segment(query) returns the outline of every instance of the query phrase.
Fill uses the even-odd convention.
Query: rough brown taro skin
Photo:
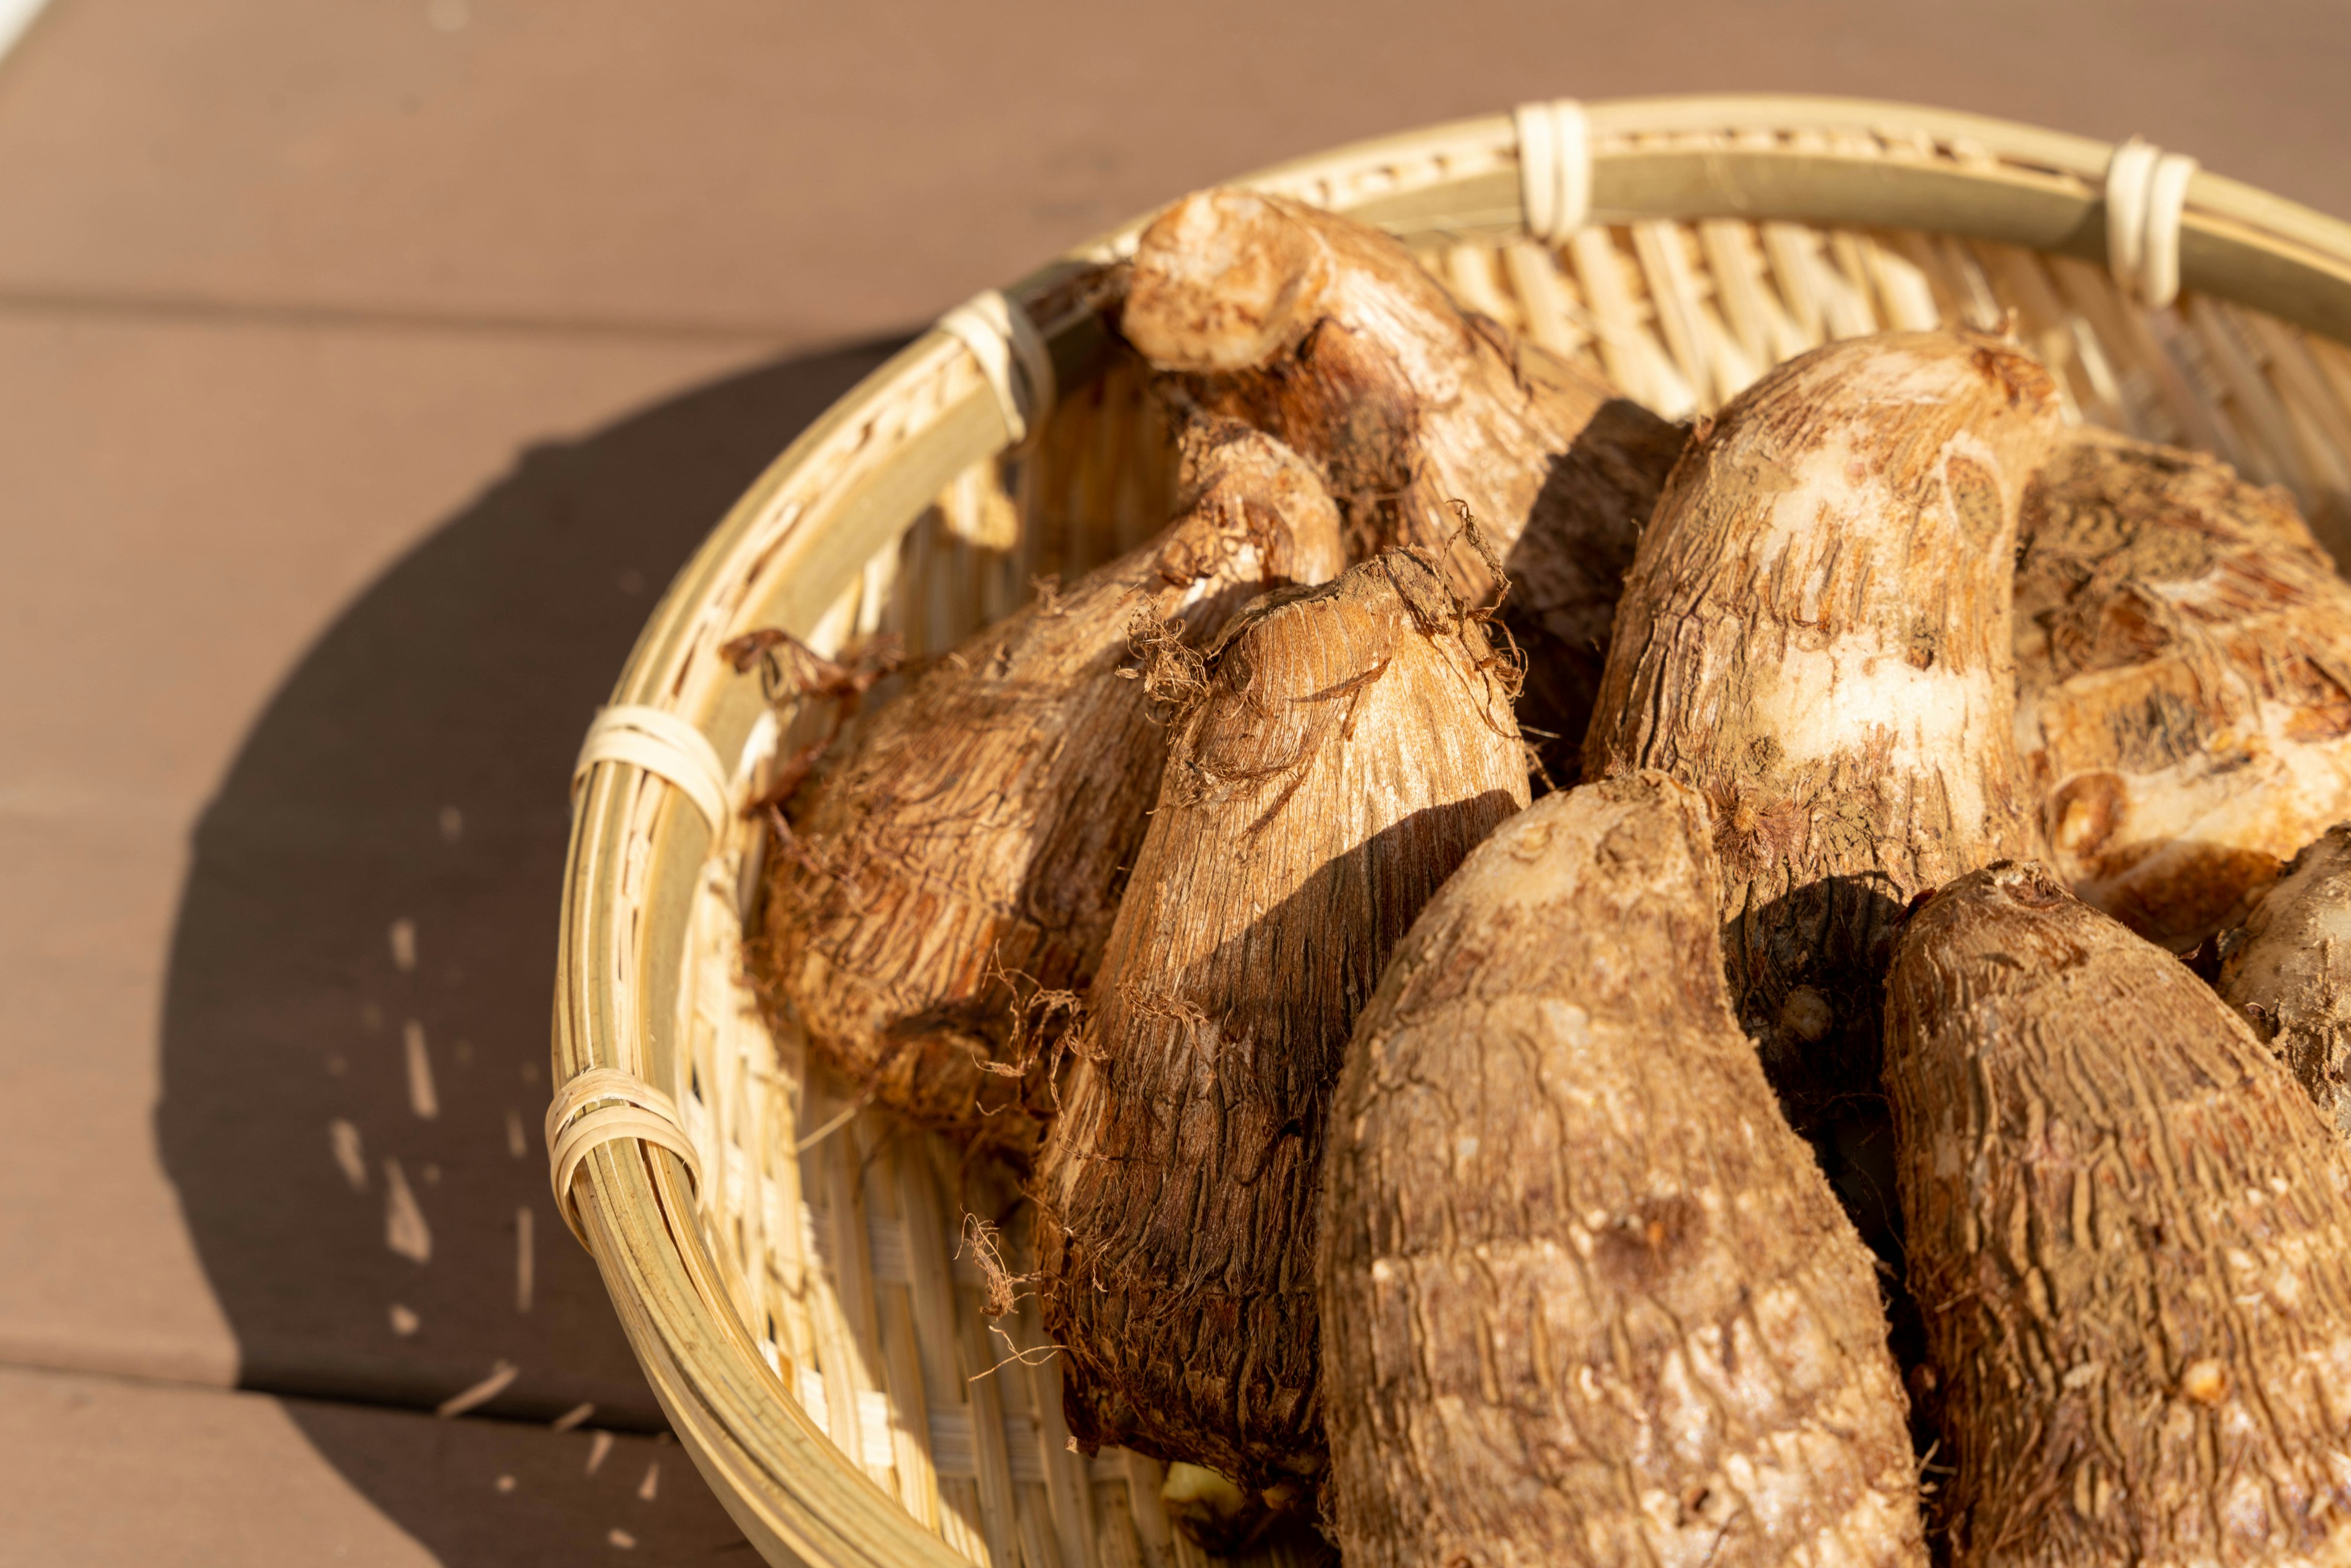
[[[1518,707],[1552,773],[1573,781],[1625,567],[1687,431],[1618,396],[1599,378],[1461,308],[1400,243],[1378,230],[1283,197],[1218,188],[1193,194],[1159,215],[1140,237],[1121,324],[1127,338],[1155,367],[1182,376],[1196,400],[1270,431],[1322,465],[1346,521],[1352,556],[1402,543],[1448,552],[1450,584],[1468,602],[1489,596],[1492,574],[1465,539],[1453,502],[1465,503],[1505,560],[1513,585],[1501,619],[1529,655],[1528,681]]]
[[[2340,823],[2301,851],[2276,882],[2258,896],[2243,926],[2223,936],[2217,989],[2294,1075],[2342,1136],[2351,1141],[2351,823]]]
[[[1048,1060],[1011,1061],[1038,1044],[1013,1037],[1015,988],[1081,989],[1091,981],[1159,782],[1167,734],[1129,657],[1129,628],[1139,610],[1152,608],[1195,639],[1211,635],[1250,598],[1275,585],[1323,582],[1342,570],[1336,512],[1311,469],[1268,436],[1219,421],[1187,431],[1182,512],[1155,539],[968,641],[874,715],[847,758],[800,795],[791,816],[805,854],[771,853],[751,965],[770,1009],[796,1019],[819,1053],[885,1104],[966,1140],[1023,1160],[1034,1152],[1051,1103]]]
[[[1358,1021],[1332,1107],[1318,1265],[1335,1531],[1350,1568],[1579,1563],[1925,1564],[1906,1399],[1890,1354],[1873,1263],[1805,1145],[1792,1133],[1726,1000],[1714,908],[1717,877],[1705,801],[1660,773],[1643,772],[1549,796],[1494,831],[1423,911]]]
[[[1089,1000],[1091,1022],[1039,1167],[1040,1264],[1046,1327],[1063,1350],[1069,1424],[1082,1447],[1115,1444],[1219,1470],[1252,1490],[1296,1485],[1322,1466],[1312,1257],[1316,1197],[1329,1097],[1351,1027],[1392,947],[1433,891],[1479,841],[1528,801],[1526,773],[1508,698],[1480,628],[1461,619],[1432,562],[1403,550],[1361,564],[1324,588],[1269,596],[1242,614],[1207,661],[1206,694],[1176,729],[1160,797]]]
[[[1729,403],[1674,470],[1628,579],[1583,767],[1587,779],[1656,767],[1697,788],[1713,809],[1731,1003],[1801,1129],[1813,1130],[1840,1113],[1848,1096],[1876,1094],[1880,984],[1899,914],[1916,894],[1993,860],[2034,852],[2038,830],[2015,758],[2010,611],[2018,502],[2028,477],[2062,430],[2053,382],[2013,345],[1980,333],[1917,332],[1842,341],[1786,362]]]
[[[2023,507],[2014,630],[2019,674],[2018,744],[2046,821],[2056,869],[2080,896],[2158,944],[2183,952],[2243,915],[2245,904],[2300,848],[2351,811],[2351,591],[2282,489],[2248,485],[2218,459],[2096,433],[2055,455],[2028,489]]]
[[[1960,878],[1911,917],[1890,977],[1886,1043],[1914,1290],[1926,1313],[1947,1472],[1937,1500],[1956,1564],[2271,1564],[2351,1563],[2351,1155],[2293,1077],[2184,964],[2073,897],[2046,868],[2004,863]]]

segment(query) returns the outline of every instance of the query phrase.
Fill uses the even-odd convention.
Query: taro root
[[[2023,505],[2014,629],[2020,683],[2018,733],[2031,787],[2043,803],[2055,868],[2077,894],[2158,944],[2183,952],[2243,915],[2243,906],[2297,850],[2351,811],[2351,592],[2281,489],[2251,486],[2209,456],[2098,434],[2068,445],[2035,478]]]
[[[1050,1104],[1050,1078],[1023,1007],[1090,983],[1160,780],[1166,736],[1129,655],[1129,628],[1140,617],[1157,638],[1211,635],[1246,602],[1270,586],[1325,581],[1341,570],[1336,511],[1310,468],[1267,436],[1229,423],[1206,423],[1186,432],[1183,511],[1155,539],[971,639],[874,715],[852,752],[799,797],[789,841],[770,851],[763,923],[749,951],[764,995],[788,1007],[819,1053],[882,1102],[927,1124],[1022,1159],[1033,1152]]]
[[[1727,406],[1676,467],[1630,571],[1583,766],[1587,779],[1656,767],[1698,789],[1713,809],[1731,1002],[1800,1128],[1812,1132],[1855,1109],[1842,1097],[1876,1094],[1880,987],[1898,917],[1914,894],[1965,872],[2037,847],[2035,822],[2017,770],[2010,612],[2019,496],[2062,426],[2050,376],[2012,345],[1987,335],[1938,330],[1835,342],[1782,365]]]
[[[1175,727],[1164,784],[1092,989],[1061,1110],[1039,1164],[1040,1291],[1049,1336],[1063,1349],[1069,1426],[1085,1449],[1108,1443],[1212,1469],[1274,1501],[1306,1492],[1322,1462],[1312,1253],[1326,1107],[1352,1024],[1392,948],[1430,894],[1479,841],[1528,801],[1527,770],[1510,713],[1508,672],[1426,556],[1400,549],[1357,566],[1326,587],[1270,594],[1244,612],[1206,659],[1196,702]]]
[[[2069,894],[2059,877],[2037,865],[2004,863],[1966,875],[1911,916],[1887,983],[1886,1077],[1896,1113],[1912,1287],[1925,1311],[1947,1471],[1937,1497],[1956,1568],[1982,1563],[2294,1564],[2351,1562],[2351,1153],[2291,1075],[2184,964]]]
[[[1913,1450],[1872,1262],[1805,1145],[1792,1134],[1727,1001],[1719,945],[1712,826],[1702,799],[1660,773],[1642,772],[1548,797],[1497,830],[1423,910],[1357,1023],[1332,1105],[1319,1265],[1332,1505],[1350,1568],[1456,1563],[1925,1564]]]
[[[1270,431],[1324,466],[1355,558],[1397,543],[1449,552],[1448,580],[1466,602],[1488,599],[1495,586],[1487,561],[1460,533],[1455,501],[1464,504],[1504,559],[1513,584],[1501,618],[1529,655],[1528,686],[1519,706],[1531,730],[1561,737],[1544,747],[1544,762],[1572,776],[1598,681],[1625,568],[1687,433],[1615,394],[1600,378],[1462,310],[1402,244],[1375,229],[1280,196],[1223,188],[1192,194],[1158,216],[1139,237],[1122,330],[1155,367],[1181,376],[1196,400]]]
[[[2243,926],[2223,937],[2218,989],[2285,1064],[2344,1137],[2351,1134],[2351,823],[2342,823],[2303,849],[2275,883],[2259,895]]]

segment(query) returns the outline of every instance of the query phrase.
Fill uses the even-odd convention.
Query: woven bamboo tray
[[[959,1247],[955,1154],[846,1098],[761,1025],[741,981],[738,948],[762,841],[735,812],[809,721],[775,709],[715,651],[744,631],[780,624],[826,653],[864,633],[898,631],[914,654],[944,650],[1024,601],[1037,574],[1078,572],[1142,540],[1166,518],[1172,460],[1134,367],[1114,353],[1081,296],[1087,270],[1130,250],[1141,219],[1004,291],[1033,335],[986,298],[897,355],[806,432],[742,498],[670,589],[637,644],[579,779],[560,936],[550,1129],[569,1207],[684,1448],[771,1564],[1166,1565],[1204,1563],[1161,1511],[1159,1466],[1133,1454],[1071,1452],[1035,1304],[989,1323],[970,1249]],[[1834,337],[1949,322],[2014,328],[2055,372],[2075,418],[2220,454],[2252,479],[2286,485],[2340,559],[2351,533],[2351,226],[2149,151],[1896,104],[1786,98],[1687,98],[1541,107],[1416,131],[1290,163],[1240,182],[1325,204],[1397,232],[1465,303],[1605,372],[1626,393],[1675,418],[1709,412],[1776,361]]]

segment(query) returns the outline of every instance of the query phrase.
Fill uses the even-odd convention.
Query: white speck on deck
[[[387,1185],[385,1240],[388,1249],[420,1264],[430,1261],[432,1248],[431,1231],[397,1159],[386,1159],[384,1166]]]
[[[410,1100],[413,1112],[421,1119],[431,1120],[437,1118],[439,1105],[423,1028],[420,1020],[409,1019],[404,1026],[403,1032]]]
[[[492,1372],[480,1381],[436,1406],[435,1416],[444,1418],[454,1417],[492,1401],[517,1379],[520,1369],[512,1363],[500,1359],[495,1363]]]
[[[517,1311],[527,1314],[532,1308],[534,1291],[534,1215],[529,1207],[522,1207],[516,1209],[517,1259]]]
[[[368,1186],[368,1176],[363,1155],[361,1135],[354,1124],[344,1118],[334,1118],[329,1124],[330,1144],[335,1160],[353,1191],[364,1192]]]

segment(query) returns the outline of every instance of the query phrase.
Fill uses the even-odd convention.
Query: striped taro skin
[[[1358,1023],[1333,1104],[1319,1270],[1333,1511],[1345,1561],[1357,1568],[1433,1564],[1923,1564],[1926,1560],[1907,1416],[1871,1260],[1805,1145],[1790,1128],[1726,999],[1714,907],[1712,825],[1703,799],[1664,775],[1646,771],[1549,796],[1496,831],[1424,910]]]
[[[1175,726],[1165,779],[1088,1003],[1089,1019],[1037,1179],[1041,1292],[1048,1331],[1063,1349],[1070,1427],[1082,1445],[1116,1444],[1217,1469],[1250,1490],[1303,1501],[1322,1465],[1312,1251],[1328,1099],[1354,1017],[1418,909],[1477,843],[1528,801],[1526,761],[1510,714],[1508,672],[1425,556],[1394,550],[1318,589],[1271,594],[1247,611],[1207,659],[1196,704]]]

